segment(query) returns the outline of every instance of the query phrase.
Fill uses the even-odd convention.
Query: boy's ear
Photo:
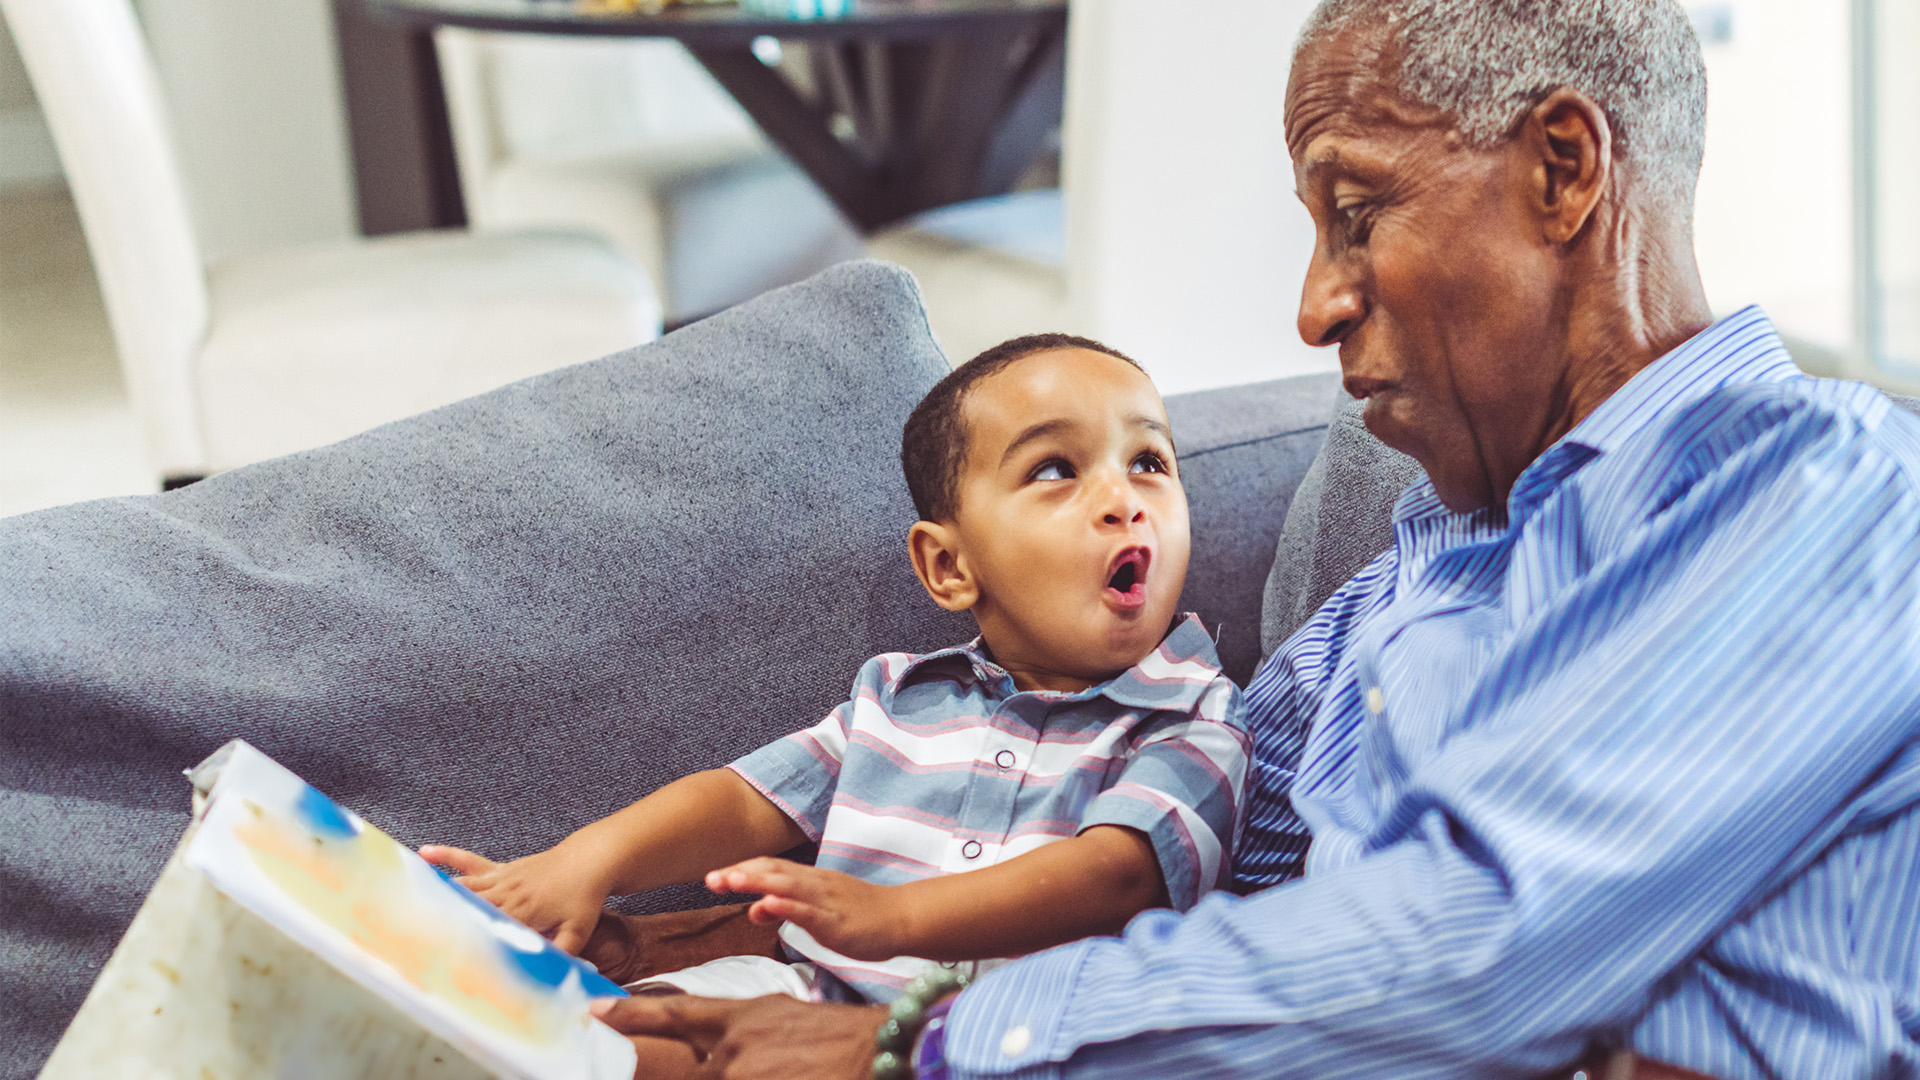
[[[911,559],[916,575],[934,602],[950,611],[966,611],[977,603],[981,591],[962,558],[957,534],[951,526],[922,520],[916,523],[910,530],[908,539]]]

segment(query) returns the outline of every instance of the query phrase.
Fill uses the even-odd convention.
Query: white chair
[[[478,231],[550,226],[590,229],[605,237],[649,270],[661,286],[670,323],[701,317],[861,254],[860,237],[810,180],[769,145],[746,114],[678,44],[667,40],[570,38],[440,28],[435,36],[469,222]]]
[[[1313,244],[1312,225],[1296,196],[1281,122],[1290,51],[1312,0],[1073,0],[1070,17],[1061,199],[1053,204],[1056,251],[1019,238],[1044,233],[1045,196],[1029,195],[941,212],[870,239],[872,253],[906,265],[920,279],[936,334],[955,361],[1013,333],[1060,329],[1090,335],[1137,356],[1166,394],[1332,369],[1333,356],[1302,345],[1295,330],[1298,296]]]
[[[207,267],[199,253],[154,66],[128,0],[0,0],[55,140],[93,257],[134,408],[146,425],[155,467],[164,478],[193,477],[328,442],[528,375],[635,346],[659,335],[659,301],[642,269],[596,238],[568,234],[475,236],[425,233],[235,258]]]

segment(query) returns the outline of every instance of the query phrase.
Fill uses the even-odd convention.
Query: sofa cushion
[[[0,1077],[31,1076],[77,1006],[185,826],[188,791],[178,772],[233,736],[244,737],[406,842],[447,841],[505,858],[537,850],[659,785],[815,721],[842,698],[862,660],[879,650],[935,648],[972,635],[971,621],[941,611],[923,595],[903,554],[913,514],[898,463],[898,433],[911,406],[946,370],[908,275],[879,263],[852,263],[684,330],[649,347],[544,375],[323,448],[226,473],[171,494],[85,503],[0,521],[0,1013]],[[644,898],[634,908],[687,903],[685,893]]]
[[[1329,396],[1332,419],[1323,445],[1290,503],[1265,588],[1261,625],[1262,653],[1271,653],[1321,606],[1329,596],[1390,545],[1392,537],[1391,509],[1399,494],[1422,474],[1415,460],[1385,446],[1365,428],[1359,403],[1340,390],[1336,380]]]
[[[1166,399],[1190,510],[1193,552],[1182,607],[1201,613],[1216,635],[1224,672],[1244,685],[1261,659],[1262,595],[1291,499],[1327,434],[1329,401],[1338,384],[1338,377],[1328,373],[1187,394]]]

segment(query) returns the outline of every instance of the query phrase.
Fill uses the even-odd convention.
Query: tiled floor
[[[146,466],[142,438],[122,384],[108,323],[72,203],[64,189],[0,189],[0,517],[89,498],[154,491],[158,485]]]

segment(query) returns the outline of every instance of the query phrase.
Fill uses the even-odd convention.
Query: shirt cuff
[[[1078,1047],[1061,1045],[1064,1015],[1070,992],[1087,957],[1090,942],[1082,941],[1027,956],[996,969],[957,996],[947,1022],[945,1052],[952,1080],[1053,1080],[1060,1076],[1060,1066]]]

